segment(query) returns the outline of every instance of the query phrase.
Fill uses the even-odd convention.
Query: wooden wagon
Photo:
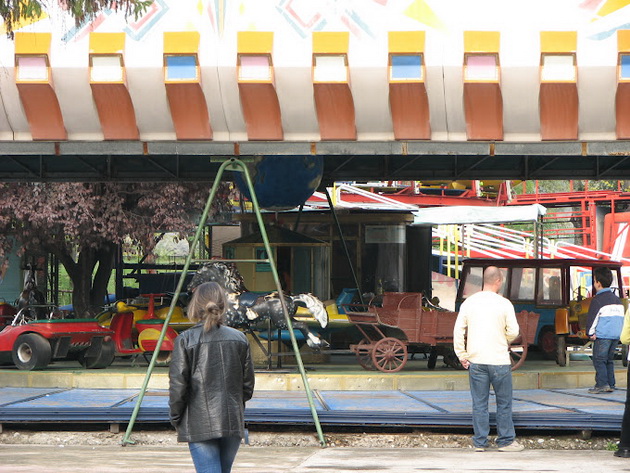
[[[462,368],[453,350],[453,330],[457,316],[455,312],[433,307],[424,302],[422,293],[408,292],[389,292],[384,294],[380,304],[370,303],[366,305],[354,304],[343,305],[349,321],[354,324],[364,337],[359,343],[350,347],[362,367],[369,370],[376,369],[383,372],[397,372],[405,366],[410,351],[429,353],[429,368],[434,368],[437,355],[442,355],[445,363],[454,368]],[[534,341],[539,315],[535,313],[522,311],[517,317],[521,333],[509,348],[514,370],[525,361],[529,344]]]

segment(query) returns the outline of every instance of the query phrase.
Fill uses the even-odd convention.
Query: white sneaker
[[[525,447],[521,444],[514,440],[511,444],[501,447],[498,450],[501,452],[518,452],[523,451]]]

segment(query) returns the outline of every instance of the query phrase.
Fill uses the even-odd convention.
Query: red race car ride
[[[57,318],[53,310],[44,320],[38,317],[32,320],[32,309],[24,308],[17,312],[11,323],[6,325],[0,332],[0,364],[14,364],[19,370],[38,370],[46,368],[53,360],[77,360],[86,368],[96,369],[108,367],[113,361],[115,356],[115,348],[113,338],[114,332],[100,325],[96,319],[71,319]]]

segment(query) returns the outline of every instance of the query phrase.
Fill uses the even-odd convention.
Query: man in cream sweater
[[[454,329],[454,350],[464,368],[469,369],[469,379],[473,408],[473,443],[476,451],[483,452],[488,447],[489,421],[488,403],[491,384],[494,390],[496,401],[497,444],[499,451],[510,452],[522,451],[524,447],[515,440],[515,433],[512,415],[512,382],[511,367],[508,346],[519,334],[519,328],[512,303],[498,293],[502,287],[503,279],[502,272],[497,267],[491,266],[484,271],[483,290],[471,296],[461,305]]]

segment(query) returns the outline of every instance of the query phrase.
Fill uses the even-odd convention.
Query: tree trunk
[[[76,262],[66,247],[48,246],[47,251],[56,255],[68,274],[73,286],[72,301],[75,317],[79,318],[95,316],[102,308],[110,276],[113,268],[116,245],[110,242],[106,242],[97,250],[90,248],[80,248],[78,252],[78,258]],[[98,268],[94,271],[98,263]]]
[[[97,313],[101,311],[104,303],[105,297],[108,292],[108,285],[114,265],[117,246],[113,243],[107,241],[96,253],[96,260],[98,266],[94,275],[90,297],[90,304],[92,309]]]
[[[75,317],[79,318],[88,317],[94,314],[90,314],[91,302],[92,276],[96,262],[96,251],[91,248],[83,248],[79,250],[78,261],[75,265],[73,272],[69,274],[73,284],[73,289],[72,300]]]

